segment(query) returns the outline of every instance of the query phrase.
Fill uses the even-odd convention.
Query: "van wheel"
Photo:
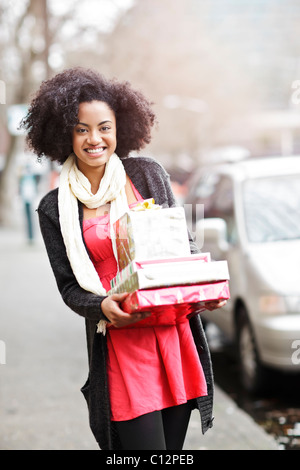
[[[244,388],[251,393],[255,393],[263,391],[265,389],[267,381],[266,374],[267,376],[267,370],[261,365],[255,342],[255,340],[245,307],[240,307],[238,314],[237,333],[237,340],[238,356],[240,371],[241,382]]]

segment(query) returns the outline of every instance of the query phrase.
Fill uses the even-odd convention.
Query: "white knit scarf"
[[[91,185],[88,179],[78,168],[76,164],[76,156],[72,153],[63,164],[59,182],[58,200],[59,216],[61,230],[67,253],[73,272],[80,286],[84,289],[101,296],[106,295],[106,291],[102,284],[95,268],[88,254],[83,241],[78,212],[78,200],[90,209],[95,209],[110,202],[110,234],[112,242],[114,254],[117,260],[115,240],[115,234],[113,228],[114,222],[129,210],[125,189],[126,179],[126,175],[124,167],[119,157],[115,154],[112,155],[106,165],[104,174],[97,193],[93,194],[91,190]],[[106,322],[102,319],[98,324],[98,331],[105,335],[106,329]]]

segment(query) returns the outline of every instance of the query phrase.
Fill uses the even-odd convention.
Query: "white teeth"
[[[85,150],[89,153],[95,153],[93,154],[98,153],[102,151],[103,151],[104,148],[98,148],[96,149],[87,149]]]

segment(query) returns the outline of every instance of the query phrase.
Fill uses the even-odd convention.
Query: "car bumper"
[[[290,314],[292,315],[276,316],[260,318],[259,322],[254,326],[258,349],[261,360],[266,365],[291,372],[300,372],[300,314]]]

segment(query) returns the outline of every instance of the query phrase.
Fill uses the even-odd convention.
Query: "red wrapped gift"
[[[127,313],[146,312],[151,312],[151,316],[123,328],[135,328],[153,326],[160,326],[173,325],[180,322],[185,321],[186,317],[190,318],[194,315],[205,310],[205,302],[215,300],[230,299],[229,283],[228,280],[208,284],[190,285],[180,286],[156,289],[138,290],[129,294],[120,307]]]

